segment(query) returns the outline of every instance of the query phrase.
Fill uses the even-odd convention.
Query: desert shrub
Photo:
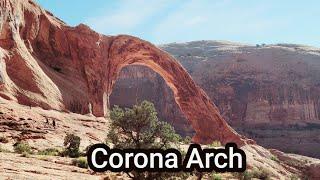
[[[79,157],[80,153],[79,149],[80,145],[81,138],[80,137],[73,134],[67,134],[64,140],[64,143],[65,149],[63,153],[63,156],[75,157]]]
[[[0,136],[0,142],[3,143],[8,143],[9,141],[6,137],[2,136],[1,138]]]
[[[211,175],[211,179],[214,180],[222,180],[222,176],[221,175],[216,173],[212,173]]]
[[[183,140],[183,143],[188,144],[190,144],[192,139],[190,136],[186,136]]]
[[[14,152],[21,154],[25,153],[30,154],[32,154],[32,150],[28,143],[24,142],[17,142],[13,145],[14,147]]]
[[[240,180],[248,180],[255,179],[266,180],[270,179],[271,175],[270,172],[265,169],[259,169],[255,168],[252,170],[247,170],[241,173],[235,173],[235,177]]]
[[[271,156],[271,160],[278,162],[279,162],[279,159],[275,156]]]
[[[270,173],[270,172],[265,169],[255,169],[251,172],[252,178],[257,178],[262,180],[266,180],[270,179],[271,174]]]
[[[240,172],[240,176],[238,178],[242,180],[250,180],[254,177],[253,176],[251,172],[246,170],[245,172],[241,173]]]
[[[50,148],[42,150],[37,153],[38,155],[42,155],[55,156],[59,156],[61,154],[59,150],[54,148]]]
[[[72,164],[81,168],[88,168],[88,163],[86,157],[80,157],[76,159],[74,159],[72,160]]]
[[[290,178],[290,180],[299,180],[300,178],[296,175],[291,175]]]
[[[208,146],[211,147],[221,147],[222,145],[220,141],[214,140],[216,141],[214,141]]]

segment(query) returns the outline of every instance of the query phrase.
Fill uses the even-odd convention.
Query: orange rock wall
[[[104,36],[93,31],[83,24],[76,27],[70,27],[41,8],[32,1],[16,0],[3,0],[0,4],[2,18],[0,35],[1,61],[4,66],[1,70],[4,74],[3,87],[0,96],[17,101],[23,104],[55,109],[79,111],[83,113],[88,112],[87,103],[93,104],[93,113],[97,116],[103,116],[107,111],[109,100],[109,96],[120,71],[124,66],[137,64],[149,67],[163,77],[168,86],[172,89],[176,102],[197,133],[193,138],[195,142],[209,143],[216,139],[224,143],[232,141],[242,145],[244,140],[223,120],[217,108],[210,100],[204,91],[196,85],[190,76],[180,64],[172,57],[148,42],[134,37],[124,35],[116,36]]]

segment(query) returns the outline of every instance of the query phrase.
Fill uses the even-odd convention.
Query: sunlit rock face
[[[320,146],[320,131],[319,127],[320,107],[320,50],[316,48],[297,45],[284,44],[263,46],[254,46],[218,41],[198,41],[187,43],[175,43],[161,46],[161,48],[174,56],[186,69],[199,86],[203,88],[210,98],[214,100],[223,116],[232,126],[248,136],[267,146],[287,151],[319,157],[320,153],[314,149]],[[163,100],[168,101],[167,104],[173,104],[173,99],[165,97],[170,94],[162,93],[158,89],[165,91],[165,84],[153,80],[156,74],[151,71],[145,74],[146,69],[132,69],[125,78],[128,83],[132,79],[141,79],[140,84],[130,84],[131,90],[140,87],[145,87],[143,97],[148,97],[155,102],[159,101],[156,94],[161,94]],[[178,114],[167,115],[164,107],[158,105],[161,116],[183,121],[183,117]],[[116,85],[117,89],[128,87],[127,83],[123,82]],[[152,86],[147,86],[148,82],[154,82]],[[183,134],[187,134],[187,131],[178,131]],[[185,128],[175,127],[182,130]],[[118,96],[124,94],[119,92]],[[143,96],[138,95],[138,99]],[[136,98],[127,98],[133,100]]]
[[[235,128],[240,132],[254,139],[259,143],[267,147],[280,149],[284,151],[308,155],[315,157],[320,157],[319,151],[315,150],[320,148],[320,49],[318,48],[296,45],[284,44],[261,46],[253,46],[233,43],[229,42],[209,41],[200,41],[196,42],[177,44],[171,44],[160,47],[173,55],[187,70],[199,86],[202,87],[209,96],[217,105],[224,118]]]
[[[110,94],[122,68],[129,65],[143,65],[148,67],[159,74],[173,93],[174,100],[194,130],[193,142],[210,143],[214,140],[219,140],[224,143],[233,142],[243,145],[248,140],[235,132],[222,117],[215,105],[201,88],[197,86],[185,69],[170,55],[150,43],[135,37],[125,35],[115,36],[106,36],[91,30],[88,26],[81,24],[72,28],[40,7],[33,0],[1,0],[0,5],[1,17],[0,26],[0,50],[2,82],[0,92],[0,97],[30,106],[39,106],[46,109],[52,109],[84,113],[89,113],[89,103],[94,116],[107,116]]]
[[[217,104],[223,115],[231,122],[237,124],[240,122],[245,123],[274,123],[319,122],[320,113],[319,98],[320,76],[320,49],[316,48],[296,45],[286,45],[286,44],[262,46],[258,47],[227,42],[211,41],[200,41],[182,44],[171,44],[163,46],[162,48],[176,57],[187,70],[193,78],[207,93]]]

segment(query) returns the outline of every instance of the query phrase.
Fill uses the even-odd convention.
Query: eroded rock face
[[[171,89],[178,106],[191,124],[196,133],[193,138],[195,142],[208,143],[218,139],[224,143],[232,141],[242,145],[245,141],[224,121],[216,107],[202,89],[197,86],[182,66],[171,56],[149,43],[137,38],[123,35],[119,36],[104,36],[93,31],[83,24],[76,27],[69,27],[60,20],[42,9],[34,1],[14,0],[4,0],[0,3],[1,17],[0,46],[3,55],[1,61],[4,65],[1,71],[4,75],[4,86],[1,90],[0,96],[23,104],[51,109],[65,110],[65,109],[84,113],[88,113],[88,104],[91,103],[93,108],[93,114],[97,116],[103,116],[107,111],[110,95],[119,73],[124,66],[137,64],[146,66],[159,74]]]
[[[270,45],[258,47],[227,42],[211,41],[198,41],[182,44],[171,44],[163,46],[162,48],[176,57],[182,64],[196,81],[216,103],[224,116],[231,124],[240,124],[245,123],[249,124],[266,123],[271,124],[288,123],[306,123],[304,122],[316,123],[320,123],[320,98],[319,93],[320,88],[319,84],[320,80],[320,49],[316,48],[296,45],[287,45],[283,44],[275,45]]]
[[[268,147],[280,149],[284,151],[296,153],[316,157],[320,157],[319,151],[317,149],[320,145],[319,127],[320,97],[320,49],[296,45],[270,45],[258,47],[227,42],[211,41],[199,41],[197,42],[183,43],[179,44],[175,43],[162,46],[161,48],[173,55],[186,69],[198,85],[203,88],[210,98],[214,100],[224,118],[238,131],[254,139],[261,144]],[[133,72],[125,77],[129,81],[132,79],[140,79],[142,83],[153,76],[152,72],[145,73],[136,69],[139,72]],[[117,89],[125,88],[127,84],[117,84]],[[183,122],[183,117],[172,117],[175,121],[179,121]],[[149,94],[144,96],[151,96],[155,89],[146,90]],[[178,131],[186,135],[188,132]],[[139,78],[134,74],[140,74]],[[121,97],[123,93],[117,93]],[[170,100],[167,104],[172,104]],[[133,84],[132,89],[136,88]],[[147,85],[146,88],[152,88]],[[156,97],[153,101],[157,101]],[[163,98],[169,100],[169,98]]]
[[[177,132],[182,135],[187,135],[191,137],[195,134],[191,124],[187,120],[183,113],[175,101],[174,96],[172,91],[166,84],[162,77],[153,71],[149,68],[142,66],[134,66],[128,66],[122,69],[117,80],[115,84],[111,95],[110,96],[110,101],[111,107],[114,105],[118,105],[122,107],[131,107],[138,102],[145,100],[153,102],[157,110],[159,118],[172,124]]]

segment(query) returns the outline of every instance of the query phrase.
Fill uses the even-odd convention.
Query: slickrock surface
[[[1,144],[1,147],[5,147],[7,149],[12,150],[12,145],[17,141],[21,140],[26,141],[36,150],[42,150],[47,148],[62,147],[66,134],[69,133],[74,134],[81,137],[81,150],[92,144],[104,142],[108,131],[108,120],[105,118],[98,118],[91,116],[72,113],[61,112],[54,110],[47,110],[37,107],[30,107],[22,105],[0,98],[0,128],[1,136],[7,137],[10,143]],[[54,128],[53,121],[57,124]]]
[[[46,180],[50,179],[57,180],[66,180],[64,179],[73,180],[95,180],[108,179],[117,180],[128,179],[126,176],[120,173],[95,173],[89,169],[79,168],[73,165],[72,164],[72,159],[68,158],[58,157],[44,156],[40,156],[30,155],[30,157],[22,157],[18,154],[6,153],[0,153],[0,162],[6,162],[0,164],[0,179],[28,179]]]

